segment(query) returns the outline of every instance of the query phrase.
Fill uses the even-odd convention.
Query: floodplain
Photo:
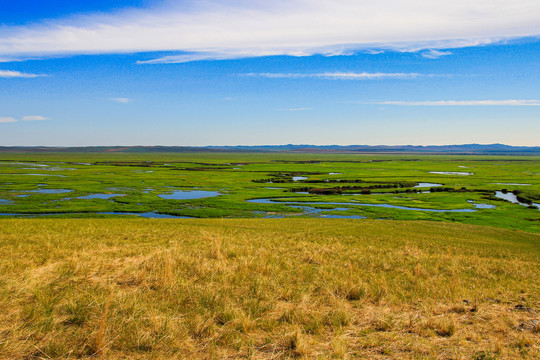
[[[540,158],[533,156],[380,155],[207,153],[197,154],[131,154],[127,153],[99,154],[15,154],[5,153],[0,155],[0,213],[4,216],[106,217],[119,216],[160,216],[206,218],[332,217],[395,220],[418,220],[447,221],[492,226],[540,233]]]

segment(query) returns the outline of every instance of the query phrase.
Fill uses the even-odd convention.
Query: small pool
[[[292,179],[293,181],[297,181],[306,180],[308,179],[308,177],[300,176],[293,176]]]
[[[527,204],[520,202],[517,198],[517,196],[512,193],[508,192],[509,193],[504,193],[501,191],[496,191],[495,197],[511,202],[515,204],[519,204],[520,205],[529,207],[529,204]],[[536,203],[532,203],[531,205],[538,208],[540,211],[540,204]]]
[[[469,176],[474,175],[474,173],[468,172],[446,172],[434,171],[430,171],[429,173],[441,175],[450,175],[465,176]]]
[[[178,216],[158,213],[156,212],[136,213],[132,212],[88,212],[86,213],[0,213],[0,216],[30,217],[53,216],[63,216],[68,215],[72,216],[85,215],[114,215],[127,216],[129,215],[142,217],[146,218],[165,219],[186,219],[192,217],[184,216]]]
[[[475,208],[480,209],[495,209],[496,207],[497,206],[483,203],[476,203],[472,200],[467,200],[468,203],[472,204]]]
[[[438,187],[443,186],[442,184],[432,183],[427,183],[421,182],[417,185],[413,187],[416,188],[433,187]]]
[[[74,190],[62,189],[38,189],[36,190],[24,191],[22,192],[29,193],[50,194],[60,194],[72,192]]]
[[[162,194],[158,196],[163,199],[172,200],[189,200],[205,198],[211,197],[215,197],[223,194],[217,191],[213,191],[191,190],[176,190],[169,194]]]
[[[246,201],[251,203],[272,204],[279,204],[288,206],[293,207],[299,207],[313,205],[331,205],[348,206],[371,207],[376,207],[415,211],[436,212],[440,213],[445,212],[475,212],[478,210],[472,209],[433,209],[423,208],[407,207],[388,204],[373,204],[354,202],[345,203],[339,202],[313,202],[291,201],[279,201],[285,198],[265,198],[261,199],[251,199]],[[336,208],[335,210],[342,210],[348,208]],[[327,210],[321,210],[324,211],[329,211]]]
[[[519,183],[494,183],[492,184],[503,185],[520,186],[531,186],[531,184]]]

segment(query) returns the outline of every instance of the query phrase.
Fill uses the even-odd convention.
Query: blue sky
[[[160,1],[131,0],[117,1],[12,1],[0,0],[0,146],[25,145],[177,145],[334,144],[409,144],[504,143],[514,145],[540,145],[540,5],[536,1],[520,0],[507,5],[481,0],[448,2],[412,0],[406,6],[394,0],[384,0],[370,6],[354,0],[294,0],[269,2],[256,0]]]

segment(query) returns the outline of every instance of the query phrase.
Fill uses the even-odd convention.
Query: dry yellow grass
[[[489,359],[540,359],[539,332],[540,235],[521,232],[448,223],[335,220],[169,220],[119,219],[111,220],[24,219],[0,221],[0,359],[78,359],[82,358],[127,359]]]

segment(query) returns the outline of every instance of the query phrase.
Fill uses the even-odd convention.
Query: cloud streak
[[[39,115],[31,115],[27,116],[23,116],[21,120],[24,121],[41,121],[50,120],[50,118]],[[19,121],[15,118],[11,117],[0,117],[0,123],[10,123],[17,122]]]
[[[424,58],[433,59],[437,59],[444,56],[452,55],[452,52],[446,51],[442,51],[431,49],[427,51],[422,53],[422,55]]]
[[[21,119],[24,121],[41,121],[50,120],[50,118],[39,115],[35,115],[31,116],[25,116]]]
[[[133,101],[133,99],[120,97],[118,98],[110,98],[109,100],[113,101],[118,103],[125,104],[129,103]]]
[[[494,43],[502,40],[540,35],[540,2],[533,0],[500,1],[494,6],[492,0],[456,0],[451,2],[420,0],[401,1],[397,0],[382,0],[375,2],[352,0],[253,0],[222,1],[218,0],[196,1],[191,0],[179,2],[166,1],[159,8],[123,10],[107,14],[92,14],[21,26],[8,26],[0,28],[0,58],[9,59],[77,54],[103,54],[166,51],[182,52],[139,63],[178,63],[192,61],[242,58],[275,55],[306,56],[320,54],[328,56],[349,54],[370,49],[381,50],[412,51],[430,50],[423,56],[438,57],[434,51],[445,49]]]
[[[540,106],[540,100],[462,100],[458,101],[454,100],[446,100],[442,101],[372,101],[367,104],[387,105],[408,106]]]
[[[33,74],[31,73],[23,73],[18,71],[4,70],[0,70],[0,78],[33,78],[42,77],[46,75]]]
[[[310,74],[296,73],[251,73],[241,74],[241,76],[250,77],[259,77],[271,79],[316,79],[339,80],[369,80],[392,79],[413,79],[422,76],[434,76],[430,74],[427,75],[415,73],[370,73],[362,72],[364,73],[344,72],[328,72],[324,73],[314,73]]]

